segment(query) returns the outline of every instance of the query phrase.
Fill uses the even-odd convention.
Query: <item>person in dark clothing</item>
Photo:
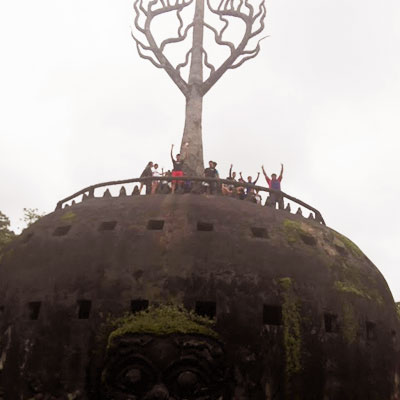
[[[260,174],[258,171],[257,178],[253,181],[252,182],[252,177],[250,176],[247,177],[247,181],[246,183],[254,185],[256,184],[259,178]],[[254,192],[254,190],[255,189],[246,187],[246,196],[251,196]],[[243,182],[244,182],[244,180],[241,173],[240,172],[240,177]]]
[[[274,192],[270,192],[270,195],[267,200],[267,205],[271,206],[275,208],[276,208],[276,203],[278,203],[279,210],[280,209],[284,209],[284,206],[283,197],[281,193],[281,184],[284,168],[282,163],[279,178],[275,173],[271,175],[270,179],[265,171],[264,166],[262,166],[262,170],[265,178],[269,186],[269,188],[274,190]]]
[[[174,145],[172,144],[170,153],[171,159],[173,164],[172,177],[180,177],[184,175],[183,170],[184,159],[182,159],[181,154],[177,154],[175,160],[173,156],[173,151]],[[172,183],[171,188],[171,192],[174,193],[176,188],[176,186],[181,187],[183,183],[183,181],[179,181],[174,180]]]
[[[232,195],[236,194],[237,191],[235,186],[233,185],[222,184],[222,194],[227,195]],[[230,165],[229,176],[225,179],[235,182],[237,182],[236,177],[236,172],[232,172],[233,164]]]
[[[140,176],[140,178],[150,177],[152,176],[152,172],[153,162],[151,161],[150,160]],[[147,182],[141,182],[140,185],[139,193],[141,193],[143,185],[147,186],[146,187],[146,189],[145,193],[150,195],[152,186],[151,180]]]
[[[218,178],[218,173],[215,167],[216,163],[212,161],[209,161],[209,167],[204,170],[204,176],[207,178]],[[215,182],[205,182],[204,186],[206,187],[206,191],[210,194],[215,194],[216,184]]]
[[[234,170],[232,173],[233,164],[230,165],[229,175],[227,179],[231,180],[236,181],[236,173]]]

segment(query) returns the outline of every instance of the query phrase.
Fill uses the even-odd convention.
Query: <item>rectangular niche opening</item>
[[[135,299],[131,301],[131,312],[134,313],[135,313],[146,310],[147,309],[149,305],[149,301],[145,299]]]
[[[5,309],[6,308],[2,305],[0,305],[0,315],[4,313]]]
[[[78,319],[89,319],[90,315],[92,302],[89,300],[78,300]]]
[[[211,319],[215,318],[216,316],[216,302],[210,301],[196,301],[195,308],[195,313],[201,316],[207,317]]]
[[[41,306],[41,302],[39,301],[35,301],[33,302],[29,302],[28,305],[28,316],[30,320],[38,320],[40,314]]]
[[[197,221],[197,231],[207,231],[207,232],[215,230],[214,229],[214,227],[212,223],[203,222],[199,221],[198,223]]]
[[[325,331],[329,333],[337,333],[338,331],[338,316],[334,314],[329,313],[325,313],[324,316],[324,321]]]
[[[105,221],[101,223],[98,229],[100,231],[109,231],[114,230],[117,224],[117,221]]]
[[[277,305],[264,305],[263,308],[263,324],[266,325],[282,325],[282,307]]]
[[[265,239],[269,237],[266,229],[261,227],[251,227],[252,236],[257,238],[261,238]]]
[[[149,220],[147,225],[147,229],[150,230],[163,230],[164,224],[164,220]]]
[[[309,234],[300,233],[300,237],[304,243],[311,246],[315,246],[317,243],[317,242],[316,238]]]
[[[366,321],[366,326],[367,340],[372,340],[370,341],[376,340],[377,336],[376,335],[376,325],[375,323],[370,321]]]
[[[71,227],[71,225],[66,225],[68,226],[61,226],[57,227],[53,233],[53,236],[62,236],[66,235],[69,231]]]

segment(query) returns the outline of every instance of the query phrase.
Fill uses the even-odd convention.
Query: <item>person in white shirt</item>
[[[152,176],[155,177],[161,177],[162,175],[163,174],[159,171],[158,170],[158,164],[156,163],[151,170],[152,172]],[[152,185],[152,189],[151,194],[157,193],[156,192],[160,183],[160,181],[158,180],[153,180]]]

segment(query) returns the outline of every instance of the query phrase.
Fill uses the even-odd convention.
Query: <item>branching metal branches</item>
[[[138,52],[141,57],[150,61],[155,67],[164,69],[186,97],[190,94],[190,85],[182,78],[181,70],[188,65],[194,54],[201,54],[201,59],[196,59],[211,71],[206,81],[196,82],[198,92],[204,96],[208,91],[227,70],[240,67],[243,63],[257,56],[260,50],[260,38],[254,48],[250,48],[250,41],[261,33],[264,28],[264,21],[266,14],[265,0],[260,0],[256,8],[247,0],[219,0],[219,3],[211,4],[212,0],[135,0],[134,7],[136,14],[134,21],[135,28],[144,39],[139,39],[136,34],[132,32]],[[174,67],[164,54],[165,50],[168,45],[185,41],[191,32],[198,28],[199,23],[202,31],[208,30],[212,35],[217,45],[226,47],[229,51],[229,55],[223,63],[218,67],[212,64],[206,50],[203,46],[203,35],[193,35],[192,46],[186,53],[184,61]],[[151,30],[151,25],[155,17],[174,11],[179,24],[176,36],[165,39],[158,46]],[[240,21],[244,26],[244,33],[240,41],[236,45],[224,38],[232,18]],[[182,16],[182,11],[194,2],[196,3],[196,10],[202,9],[201,14],[195,14],[193,21],[185,26]],[[216,28],[204,20],[204,10],[206,5],[210,15],[216,15],[221,22],[222,27]]]
[[[189,24],[183,31],[183,21],[181,15],[182,10],[191,4],[195,0],[177,0],[173,3],[169,0],[150,0],[145,7],[143,0],[135,0],[134,5],[134,9],[136,13],[134,23],[136,30],[144,36],[146,43],[141,41],[132,30],[132,36],[136,43],[137,50],[140,56],[145,59],[150,60],[155,67],[164,69],[186,97],[188,90],[187,83],[183,80],[179,72],[166,57],[163,53],[167,44],[181,42],[187,38],[189,30],[193,27],[193,23]],[[154,18],[159,15],[175,11],[179,22],[178,36],[173,38],[169,38],[165,40],[158,47],[151,30],[151,24]],[[140,22],[142,16],[144,23]]]

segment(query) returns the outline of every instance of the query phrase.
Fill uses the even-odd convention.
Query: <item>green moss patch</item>
[[[305,229],[303,224],[299,222],[287,219],[283,220],[283,230],[286,238],[289,244],[293,244],[300,241],[309,245],[315,245],[317,242],[316,238],[310,233],[311,228],[310,230]]]
[[[396,309],[399,320],[400,318],[400,302],[396,302],[395,305],[396,305]]]
[[[338,233],[335,233],[336,237],[343,243],[345,247],[349,252],[355,256],[360,258],[363,257],[363,253],[362,252],[356,244],[346,237]]]
[[[336,270],[339,275],[338,279],[334,283],[334,289],[340,292],[355,295],[370,300],[375,301],[381,305],[385,302],[384,301],[379,291],[375,286],[375,281],[368,276],[365,276],[365,272],[355,266],[348,263],[334,264],[332,268]]]
[[[362,289],[356,286],[350,282],[336,281],[335,280],[334,287],[335,289],[342,292],[349,293],[360,296],[365,298],[370,299],[370,296]]]
[[[132,314],[116,319],[112,323],[115,328],[108,337],[108,346],[112,346],[115,339],[126,334],[131,334],[140,333],[144,334],[165,335],[177,333],[184,334],[198,334],[218,338],[218,334],[213,329],[215,324],[215,320],[197,315],[193,311],[189,311],[180,306],[172,305],[160,305],[132,315]]]
[[[289,380],[292,375],[300,372],[302,368],[301,363],[301,350],[302,346],[301,333],[301,316],[299,311],[299,307],[297,299],[293,290],[293,283],[291,278],[283,278],[279,280],[282,291],[283,302],[282,307],[283,334],[285,357],[285,371],[287,380]]]
[[[348,344],[352,344],[356,340],[357,336],[358,326],[358,322],[356,318],[355,312],[352,306],[346,303],[343,307],[342,326],[342,333],[345,340]]]
[[[70,211],[69,211],[65,213],[60,217],[61,222],[62,221],[65,222],[72,222],[77,216],[74,212]]]
[[[285,219],[283,223],[284,232],[287,240],[289,244],[293,244],[297,242],[298,241],[300,237],[300,233],[302,233],[303,229],[301,228],[301,224],[298,222],[286,219]]]

